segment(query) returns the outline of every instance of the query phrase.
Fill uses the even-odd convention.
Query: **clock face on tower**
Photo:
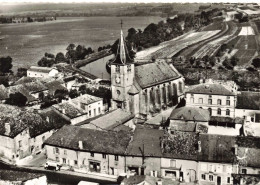
[[[120,76],[117,75],[115,79],[116,84],[117,83],[120,83],[121,79],[120,81]]]

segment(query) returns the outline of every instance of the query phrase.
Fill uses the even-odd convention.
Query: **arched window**
[[[226,115],[229,116],[230,114],[230,110],[228,108],[226,111]]]
[[[208,108],[209,114],[212,115],[212,109],[210,108]]]
[[[217,114],[220,115],[221,115],[221,109],[219,107],[217,110]]]
[[[222,101],[221,103],[221,99],[218,99],[217,102],[218,105],[221,105]]]

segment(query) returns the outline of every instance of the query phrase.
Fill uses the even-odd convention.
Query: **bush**
[[[260,58],[255,58],[254,60],[253,58],[252,65],[256,68],[260,68]]]

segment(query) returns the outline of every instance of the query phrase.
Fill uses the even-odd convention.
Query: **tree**
[[[22,107],[26,105],[27,99],[24,95],[19,92],[17,92],[13,94],[10,94],[9,98],[6,100],[6,104],[14,105],[17,106]]]
[[[256,68],[260,68],[260,58],[255,58],[254,60],[253,58],[252,65]]]
[[[62,99],[66,99],[67,95],[68,95],[68,91],[67,90],[59,89],[55,91],[54,96],[57,100],[58,98],[58,102],[61,102]]]
[[[46,52],[44,56],[47,58],[53,58],[54,60],[55,56],[53,54],[49,53]]]
[[[74,45],[76,44],[69,44],[69,45],[66,49],[67,51],[72,50],[74,50],[76,46]]]
[[[1,57],[0,60],[0,73],[12,73],[11,68],[12,70],[13,65],[12,64],[12,59],[9,55],[8,57]]]
[[[196,59],[194,58],[196,57],[191,57],[189,61],[192,67],[193,65],[194,64]]]
[[[17,76],[21,78],[21,77],[26,76],[27,76],[27,70],[29,69],[25,68],[18,68],[17,71]]]
[[[69,93],[69,97],[73,99],[74,98],[78,97],[79,95],[78,91],[76,89],[72,89]]]
[[[86,94],[86,91],[87,89],[85,85],[83,85],[79,87],[79,92],[82,94]]]
[[[236,66],[239,60],[238,58],[233,56],[234,57],[231,57],[230,61],[233,66]]]
[[[62,52],[60,52],[56,54],[55,61],[56,63],[67,62],[67,60]]]

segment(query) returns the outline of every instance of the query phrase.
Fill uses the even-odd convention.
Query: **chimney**
[[[11,131],[10,124],[11,123],[5,123],[5,135],[9,135]]]
[[[65,108],[62,108],[62,113],[65,114],[66,114]]]
[[[201,150],[201,141],[198,141],[198,151],[200,154]]]
[[[78,145],[79,143],[79,149],[83,149],[83,142],[81,141],[79,141]]]
[[[238,147],[238,145],[236,143],[234,146],[234,153],[237,157],[238,153],[237,155],[238,151],[237,153]]]

